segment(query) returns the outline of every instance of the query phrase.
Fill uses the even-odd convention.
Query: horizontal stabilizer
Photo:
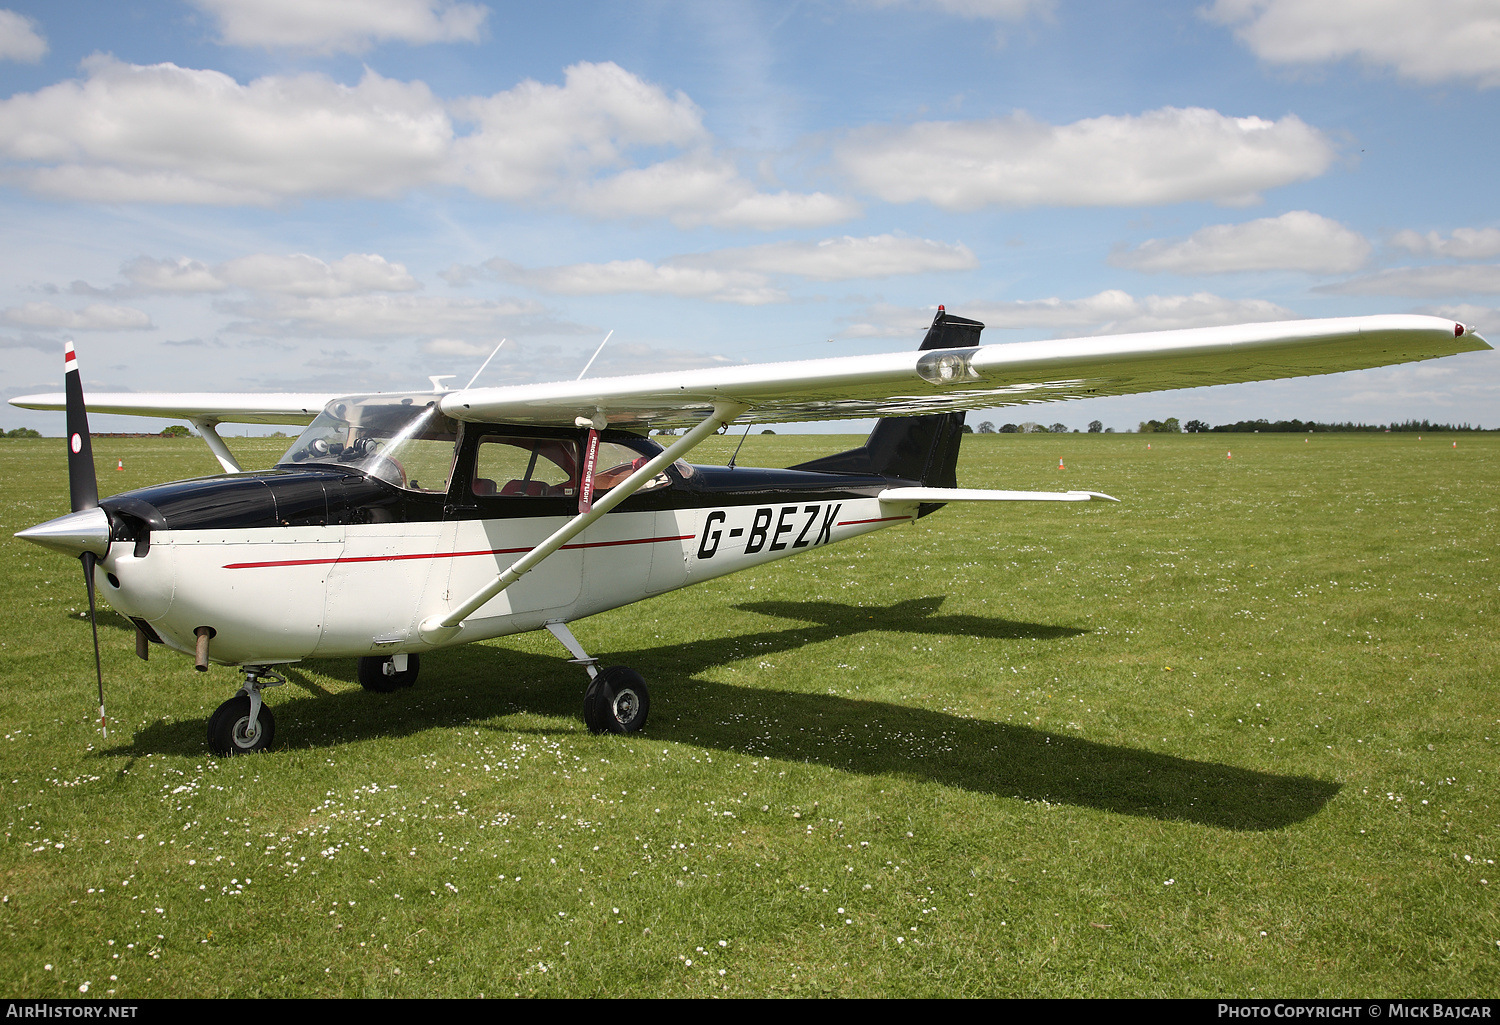
[[[877,497],[882,502],[944,503],[970,501],[1032,501],[1073,502],[1088,501],[1096,498],[1119,502],[1116,498],[1101,493],[1085,491],[1051,492],[918,487],[899,487],[882,490]]]

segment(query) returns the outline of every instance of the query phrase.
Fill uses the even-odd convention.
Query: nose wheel
[[[259,752],[269,748],[274,739],[275,721],[270,709],[263,705],[261,689],[284,684],[283,678],[261,667],[245,667],[246,679],[239,693],[219,706],[209,719],[207,730],[208,743],[213,752],[222,757]]]

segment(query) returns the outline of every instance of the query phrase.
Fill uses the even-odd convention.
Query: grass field
[[[574,628],[591,653],[638,668],[653,686],[651,725],[635,739],[590,736],[579,716],[584,677],[549,636],[526,635],[425,656],[417,687],[390,696],[363,693],[349,661],[300,664],[269,697],[279,732],[271,754],[219,761],[206,754],[205,719],[239,684],[225,667],[200,676],[183,657],[134,658],[130,624],[106,610],[101,623],[111,736],[99,738],[81,573],[76,562],[11,539],[11,532],[67,511],[62,441],[0,441],[0,797],[0,990],[11,996],[153,996],[974,995],[1494,996],[1500,987],[1499,696],[1495,688],[1500,437],[1395,435],[969,436],[958,475],[965,486],[1104,490],[1123,505],[950,507],[923,521],[585,620]],[[197,440],[97,439],[104,493],[216,470]],[[845,446],[845,438],[750,435],[741,463],[782,466]],[[249,465],[269,465],[285,442],[230,439]],[[732,437],[714,439],[695,460],[727,459]]]

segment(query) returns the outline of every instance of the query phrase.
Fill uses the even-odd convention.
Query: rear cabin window
[[[581,445],[571,440],[487,436],[482,438],[478,447],[471,489],[477,497],[572,497],[577,495]],[[650,459],[650,454],[613,442],[600,442],[593,483],[593,495],[599,495],[618,485]],[[669,485],[670,478],[664,472],[642,486],[642,492]]]
[[[471,488],[476,497],[571,497],[577,494],[578,447],[574,441],[548,438],[526,438],[490,436],[480,439]]]

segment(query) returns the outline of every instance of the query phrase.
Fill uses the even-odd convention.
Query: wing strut
[[[436,644],[450,640],[458,634],[465,619],[645,484],[708,437],[729,424],[748,408],[746,404],[730,400],[721,400],[715,404],[713,413],[595,502],[590,510],[576,515],[550,536],[517,560],[489,583],[445,615],[435,614],[423,620],[417,629],[423,641]]]
[[[192,423],[199,431],[204,441],[218,460],[226,473],[233,473],[242,472],[242,468],[220,436],[216,432],[217,421],[202,419],[191,419]]]

